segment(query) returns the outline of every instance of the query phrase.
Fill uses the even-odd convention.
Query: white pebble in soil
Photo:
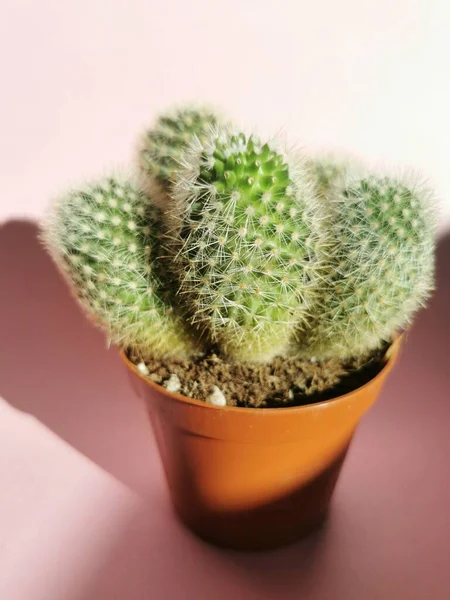
[[[226,406],[226,399],[222,391],[218,387],[214,385],[212,388],[213,390],[209,397],[208,396],[207,402],[216,406]]]
[[[148,375],[149,373],[149,371],[145,363],[142,362],[137,365],[137,367],[138,371],[143,375]]]
[[[164,384],[164,386],[168,391],[176,393],[180,391],[181,387],[181,383],[179,377],[175,374],[171,374],[169,378]]]

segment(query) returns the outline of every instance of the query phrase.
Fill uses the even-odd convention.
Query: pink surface
[[[450,278],[450,236],[441,241],[439,256],[439,290],[428,312],[422,313],[382,397],[360,426],[337,489],[330,518],[324,529],[291,548],[261,555],[247,555],[217,550],[194,538],[174,519],[153,440],[141,403],[134,397],[115,350],[105,351],[102,337],[87,324],[35,238],[36,230],[32,223],[10,222],[0,228],[0,445],[0,598],[7,600],[62,600],[227,599],[402,600],[447,600],[450,596],[450,473],[447,460],[450,455],[447,340],[449,326]]]

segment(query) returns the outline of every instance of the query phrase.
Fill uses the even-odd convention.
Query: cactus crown
[[[332,160],[312,161],[294,157],[274,141],[263,143],[256,137],[219,125],[219,118],[211,111],[184,109],[161,116],[154,129],[146,133],[140,156],[146,194],[134,183],[111,177],[70,192],[57,201],[44,227],[44,241],[88,314],[105,330],[111,340],[141,356],[186,358],[213,347],[233,361],[266,361],[293,351],[304,357],[348,359],[372,351],[410,322],[417,309],[424,305],[433,287],[434,221],[430,191],[401,177],[380,176],[363,170],[357,176],[346,162]],[[155,196],[155,180],[164,194]]]
[[[184,159],[175,190],[176,209],[182,217],[178,249],[175,259],[179,266],[181,292],[190,304],[194,322],[202,324],[227,355],[238,360],[265,360],[281,352],[297,323],[305,321],[314,301],[316,280],[321,266],[322,236],[320,226],[320,212],[315,200],[315,192],[306,176],[306,171],[302,164],[295,164],[273,143],[262,144],[255,136],[223,129],[213,131],[205,142],[195,144]]]

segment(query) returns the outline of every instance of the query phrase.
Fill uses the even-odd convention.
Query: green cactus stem
[[[321,359],[332,357],[342,359],[363,354],[378,347],[395,333],[408,325],[419,308],[425,305],[434,285],[434,219],[430,191],[424,186],[398,178],[370,175],[354,178],[347,174],[347,182],[337,193],[333,190],[330,202],[332,212],[331,229],[334,239],[332,259],[326,272],[322,298],[316,318],[312,323],[311,334],[306,341],[301,330],[303,354]]]
[[[221,117],[212,109],[197,107],[183,107],[162,114],[157,120],[154,127],[146,131],[143,137],[139,153],[141,170],[147,182],[150,192],[156,186],[160,194],[169,190],[174,179],[182,155],[192,141],[195,135],[203,142],[210,130],[221,122]]]
[[[194,322],[202,326],[230,359],[238,361],[267,361],[285,349],[296,323],[307,321],[316,300],[317,286],[326,245],[320,208],[306,168],[301,161],[296,164],[274,143],[262,143],[254,136],[219,128],[211,133],[205,143],[194,142],[183,158],[174,191],[175,204],[173,209],[179,219],[176,260],[179,272],[181,293],[190,305]]]
[[[82,306],[94,322],[106,332],[110,340],[124,348],[132,348],[143,356],[167,356],[186,357],[194,353],[195,345],[167,300],[167,295],[156,272],[155,264],[158,258],[158,227],[148,200],[143,193],[130,182],[110,177],[70,192],[56,201],[43,228],[43,240]]]

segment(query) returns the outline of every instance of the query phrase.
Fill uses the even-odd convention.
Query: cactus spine
[[[183,357],[188,356],[194,351],[194,345],[167,300],[156,269],[158,246],[158,227],[148,201],[142,192],[131,183],[113,178],[107,178],[69,193],[56,202],[44,227],[43,239],[52,256],[66,277],[83,307],[94,321],[106,331],[110,340],[125,348],[131,347],[143,356],[151,354],[155,356],[173,355]]]
[[[181,292],[191,307],[194,322],[206,329],[212,338],[231,359],[245,361],[267,361],[284,350],[297,322],[306,322],[316,300],[317,284],[322,266],[326,235],[321,229],[322,218],[321,211],[304,165],[291,162],[288,156],[273,143],[262,144],[256,137],[221,129],[212,132],[205,143],[195,142],[184,156],[174,192],[175,204],[173,208],[180,218],[176,259],[179,266]]]

